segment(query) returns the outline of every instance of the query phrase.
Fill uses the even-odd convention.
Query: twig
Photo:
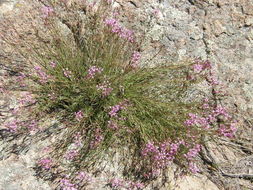
[[[249,179],[253,179],[253,174],[246,174],[242,173],[238,174],[232,174],[223,172],[219,167],[220,173],[221,171],[222,176],[225,176],[233,178],[238,178]]]

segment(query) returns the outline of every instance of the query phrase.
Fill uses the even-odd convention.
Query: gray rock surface
[[[253,0],[148,0],[144,1],[136,0],[115,0],[114,7],[119,7],[128,16],[121,19],[127,23],[132,20],[132,27],[138,30],[146,31],[148,37],[145,40],[142,46],[142,50],[143,58],[149,59],[154,54],[159,51],[159,47],[164,47],[160,55],[153,60],[154,64],[158,61],[181,61],[191,57],[200,57],[204,59],[209,59],[215,66],[219,78],[227,89],[228,97],[223,103],[227,105],[237,116],[241,123],[237,138],[243,142],[247,141],[247,146],[252,148],[253,140],[253,135],[252,131],[253,123],[253,35]],[[40,180],[35,177],[32,167],[37,157],[35,155],[40,151],[41,143],[35,144],[30,147],[30,151],[17,155],[12,154],[11,157],[5,158],[1,156],[0,167],[0,190],[27,190],[34,189],[49,190],[51,189],[47,183]],[[197,190],[227,189],[232,190],[249,189],[253,189],[253,185],[248,181],[241,179],[236,179],[224,178],[217,174],[212,173],[208,176],[213,182],[206,178],[205,174],[198,176],[189,176],[181,180],[172,183],[174,189],[188,190],[192,189]],[[245,159],[249,165],[252,161],[252,152],[242,152],[235,142],[232,149],[216,145],[210,151],[216,158],[216,162],[222,166],[223,164],[231,166],[226,171],[234,173],[250,173],[249,167],[243,167]],[[0,18],[14,9],[18,9],[19,6],[15,6],[16,1],[0,1]],[[101,179],[101,184],[92,184],[88,189],[104,189],[105,180]],[[0,147],[1,155],[5,153],[4,147],[11,146],[6,142],[0,141]],[[0,98],[1,105],[7,104],[12,97]],[[150,21],[147,18],[153,15]],[[1,122],[5,121],[1,116]],[[167,185],[164,189],[171,187]],[[152,189],[152,184],[148,187]]]

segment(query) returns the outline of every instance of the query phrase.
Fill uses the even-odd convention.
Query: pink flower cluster
[[[189,115],[190,119],[186,120],[184,123],[187,127],[194,126],[202,127],[203,128],[208,129],[213,128],[211,129],[216,130],[215,126],[216,126],[217,121],[221,121],[224,123],[217,125],[219,126],[217,130],[218,133],[226,137],[232,137],[236,134],[235,133],[237,130],[235,126],[235,122],[232,122],[232,117],[228,113],[226,109],[220,105],[215,106],[209,105],[205,100],[204,105],[205,111],[204,111],[202,116],[197,115],[197,114],[190,113]]]
[[[23,73],[21,73],[17,78],[17,82],[19,82],[21,87],[27,86],[26,85],[24,81],[25,77],[26,79],[26,75]]]
[[[174,143],[172,143],[168,141],[161,143],[157,143],[157,145],[156,145],[152,142],[147,143],[144,148],[143,148],[141,153],[143,157],[147,160],[149,160],[151,165],[151,172],[144,175],[147,177],[147,178],[158,175],[160,169],[164,169],[166,167],[174,160],[175,156],[178,152],[180,147],[180,145],[185,145],[185,142],[182,140]]]
[[[117,123],[115,121],[109,120],[108,122],[108,126],[107,124],[108,128],[115,130],[117,130],[119,127]]]
[[[101,133],[101,129],[97,128],[95,131],[94,138],[90,143],[90,148],[94,149],[95,148],[102,142],[104,138]]]
[[[72,77],[72,73],[71,70],[70,72],[68,68],[64,68],[63,71],[64,76],[68,78],[71,78]]]
[[[154,16],[158,18],[161,14],[162,14],[160,9],[156,8],[152,11],[152,12]]]
[[[65,158],[65,159],[69,160],[73,160],[74,159],[79,155],[79,150],[81,149],[78,149],[82,146],[81,135],[79,131],[78,133],[77,133],[73,136],[74,140],[73,138],[73,143],[71,144],[71,148],[66,152],[64,156]]]
[[[78,190],[77,187],[77,185],[72,183],[71,183],[69,179],[63,178],[65,179],[61,179],[60,182],[60,184],[61,190]]]
[[[4,88],[0,87],[0,93],[5,93],[6,91]]]
[[[81,110],[77,112],[75,112],[75,117],[77,121],[81,121],[81,120],[84,116],[83,112]]]
[[[121,179],[117,178],[114,178],[110,180],[109,183],[110,184],[112,188],[122,188],[132,190],[139,190],[144,188],[144,184],[143,184],[139,182],[135,182]]]
[[[8,128],[10,132],[14,132],[12,133],[17,132],[19,123],[17,120],[14,120],[10,122],[6,125],[6,128]]]
[[[211,66],[211,65],[210,61],[206,60],[207,61],[203,61],[199,59],[196,59],[195,62],[194,66],[193,64],[193,69],[195,73],[199,73],[203,71],[204,70],[213,68]]]
[[[220,83],[216,77],[213,71],[210,71],[209,75],[206,77],[208,83],[213,86],[219,85]]]
[[[41,10],[43,15],[41,16],[44,18],[46,18],[50,16],[54,11],[55,10],[51,7],[47,6],[43,6]]]
[[[33,120],[29,122],[29,124],[28,122],[26,126],[30,132],[30,133],[34,133],[39,130],[38,124],[36,120]]]
[[[110,117],[116,117],[118,112],[124,108],[120,106],[122,105],[116,105],[111,107],[111,111],[109,113]]]
[[[41,159],[38,163],[41,167],[47,170],[51,169],[53,166],[53,162],[51,158],[43,158],[45,159]]]
[[[86,172],[79,172],[76,177],[77,180],[84,181],[87,183],[91,182],[93,179],[91,175]]]
[[[105,81],[101,84],[97,85],[97,89],[102,91],[102,96],[105,97],[109,95],[110,95],[111,91],[112,93],[113,88],[110,87],[111,83],[110,85],[109,81]]]
[[[137,182],[129,182],[129,188],[128,189],[130,190],[135,189],[139,189],[137,190],[141,189],[145,189],[143,188],[145,187],[143,183]]]
[[[19,103],[23,105],[30,104],[34,104],[36,101],[32,95],[32,94],[28,92],[24,94],[23,95],[22,97],[19,101]]]
[[[114,178],[112,179],[111,179],[109,183],[111,184],[112,188],[117,188],[124,187],[124,180],[118,178]]]
[[[226,137],[230,138],[234,137],[237,130],[236,123],[230,123],[232,124],[228,125],[221,124],[219,128],[219,134],[220,134]]]
[[[131,66],[134,68],[136,68],[141,57],[141,54],[139,52],[135,51],[134,51],[132,55],[131,62]]]
[[[113,19],[106,19],[105,22],[106,25],[112,28],[111,31],[112,32],[118,34],[119,36],[120,37],[127,40],[128,41],[132,43],[134,42],[134,35],[133,31],[132,31],[121,26],[120,26],[119,22],[115,19],[111,18]]]
[[[209,129],[211,127],[210,124],[210,120],[213,120],[213,116],[210,115],[210,119],[208,116],[207,118],[196,115],[198,114],[189,113],[189,115],[190,119],[187,120],[183,123],[187,126],[191,126],[196,125],[200,127],[202,127],[206,129]]]
[[[195,146],[188,151],[189,152],[183,155],[187,158],[187,160],[191,160],[196,157],[201,150],[201,145],[197,144]]]
[[[60,180],[60,184],[61,190],[78,190],[79,188],[79,183],[84,183],[82,182],[88,183],[92,181],[93,180],[92,176],[85,172],[78,172],[75,177],[75,183],[71,182],[66,175],[63,179]]]
[[[81,147],[82,146],[82,142],[81,139],[82,141],[81,136],[80,132],[79,132],[75,134],[74,137],[74,146],[77,147]]]
[[[12,114],[17,115],[20,113],[21,109],[21,107],[17,107],[12,110]]]
[[[111,107],[110,106],[111,110],[109,113],[109,116],[112,117],[116,117],[117,119],[118,115],[118,111],[119,112],[124,109],[128,106],[128,101],[126,100],[117,105],[115,105]]]
[[[212,110],[213,117],[216,117],[221,116],[226,120],[233,118],[228,114],[228,113],[226,109],[220,105],[218,105],[218,107],[217,105],[213,111]]]
[[[208,83],[212,86],[215,86],[220,84],[220,83],[216,77],[214,72],[212,71],[212,67],[210,61],[207,60],[205,61],[198,59],[196,59],[195,62],[194,66],[193,64],[193,69],[194,73],[198,73],[196,74],[203,72],[201,71],[207,70],[209,71],[207,75],[206,74],[206,79]],[[194,78],[193,75],[192,77]]]
[[[37,74],[40,79],[39,82],[41,82],[43,84],[48,82],[49,76],[44,72],[40,66],[35,66],[34,68]]]
[[[189,170],[193,173],[198,173],[200,171],[196,164],[197,163],[191,162],[189,162]]]
[[[88,73],[87,78],[89,79],[93,79],[97,73],[100,73],[104,70],[102,68],[95,66],[93,66],[88,69]]]
[[[63,156],[68,160],[72,160],[76,158],[79,154],[78,150],[74,149],[70,149],[72,150],[67,151],[65,155]]]
[[[55,68],[57,66],[56,62],[52,62],[54,61],[50,62],[50,66],[53,68]]]

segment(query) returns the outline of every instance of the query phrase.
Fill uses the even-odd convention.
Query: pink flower
[[[93,66],[89,68],[87,78],[89,79],[93,79],[97,73],[101,73],[103,70],[103,69],[96,66]]]
[[[155,146],[153,142],[148,142],[142,150],[141,153],[144,159],[145,160],[149,161],[151,169],[151,173],[147,174],[147,177],[155,176],[159,174],[161,170],[168,166],[174,159],[176,154],[178,153],[181,144],[183,144],[184,146],[185,142],[183,140],[172,143],[168,141],[166,141],[162,143],[157,143]]]
[[[23,95],[21,100],[19,100],[20,104],[24,105],[29,104],[34,104],[36,101],[33,97],[31,93],[28,92]]]
[[[95,131],[94,139],[92,140],[90,144],[90,148],[92,148],[92,149],[97,147],[103,140],[104,138],[101,133],[101,129],[98,129],[98,127]]]
[[[21,87],[27,86],[26,85],[24,81],[25,77],[26,79],[26,75],[23,73],[21,73],[17,78],[17,82],[19,82]]]
[[[203,65],[201,64],[194,64],[193,67],[195,73],[200,73],[203,69]]]
[[[109,26],[113,27],[117,25],[117,20],[112,18],[113,19],[105,19],[104,23]]]
[[[78,190],[77,187],[77,185],[72,183],[71,183],[69,179],[64,179],[66,178],[60,180],[60,182],[61,190]]]
[[[122,38],[127,40],[132,43],[134,42],[134,32],[131,30],[123,28],[121,28],[121,30],[119,32],[119,36]]]
[[[116,178],[110,180],[111,185],[113,188],[117,188],[124,187],[124,181],[120,179]]]
[[[201,150],[201,145],[197,144],[193,147],[193,148],[189,150],[187,154],[183,155],[189,160],[191,160],[197,156],[197,155]]]
[[[211,67],[212,69],[210,61],[206,60],[207,61],[203,61],[200,59],[196,59],[194,62],[196,63],[193,65],[193,69],[195,73],[199,73],[204,70],[209,69],[210,71]]]
[[[132,64],[130,65],[134,68],[138,67],[137,66],[137,62],[138,63],[141,57],[141,54],[139,52],[135,51],[134,50],[131,60]]]
[[[155,8],[157,9],[154,9],[152,13],[153,13],[153,15],[157,18],[161,16],[162,14],[160,10],[161,9]]]
[[[12,120],[14,121],[9,122],[6,126],[10,131],[11,132],[17,132],[18,126],[18,121],[16,120]]]
[[[112,130],[117,130],[119,127],[116,122],[110,120],[109,122],[108,120],[108,126],[107,124],[108,128],[114,129]]]
[[[113,88],[110,87],[111,84],[107,81],[105,81],[101,84],[97,85],[97,89],[100,90],[102,90],[102,94],[104,98],[105,97],[109,95],[110,95],[111,91],[112,93]]]
[[[40,79],[39,82],[41,82],[43,84],[48,82],[49,76],[44,72],[40,66],[35,66],[34,68],[37,74]]]
[[[29,123],[28,123],[27,127],[31,133],[33,133],[37,131],[38,131],[38,125],[37,121],[33,120]]]
[[[72,72],[68,70],[70,69],[66,68],[64,70],[63,68],[63,73],[65,77],[70,78],[72,77]]]
[[[211,71],[209,75],[207,77],[207,81],[210,85],[215,86],[220,84],[220,83],[214,73]]]
[[[204,109],[206,109],[210,108],[209,104],[205,103],[202,105],[203,110]]]
[[[52,61],[51,63],[50,61],[50,66],[53,68],[55,68],[57,64],[56,63]]]
[[[43,18],[47,18],[49,16],[54,12],[54,9],[51,7],[47,6],[43,6],[41,10],[43,15],[42,16]]]
[[[189,165],[189,169],[193,174],[194,172],[194,174],[199,172],[200,171],[196,164],[192,162],[190,162]]]
[[[67,152],[64,157],[68,160],[72,160],[76,158],[78,155],[79,154],[77,150],[73,149],[68,151]]]
[[[114,33],[115,33],[120,37],[127,40],[128,41],[132,43],[134,42],[134,35],[133,31],[132,31],[128,29],[124,28],[121,26],[120,25],[116,19],[112,18],[110,19],[105,19],[104,23],[108,26],[111,27],[111,32]]]
[[[230,138],[234,137],[235,134],[237,130],[236,125],[236,123],[231,123],[233,124],[227,125],[221,124],[219,129],[218,132],[223,136]]]
[[[79,180],[87,182],[91,182],[92,180],[92,178],[88,173],[84,172],[79,172],[76,177],[77,180]]]
[[[144,188],[144,184],[143,184],[139,182],[130,182],[129,189],[143,189]]]
[[[226,109],[220,105],[218,105],[213,111],[213,113],[212,111],[213,116],[217,117],[218,116],[223,116],[225,120],[226,119],[231,119],[231,117],[228,113]]]
[[[210,128],[210,124],[208,118],[202,117],[192,113],[189,113],[190,119],[186,120],[184,123],[185,125],[189,127],[189,126],[193,126],[194,125],[202,127],[207,129]]]
[[[77,112],[75,112],[75,116],[76,120],[81,121],[81,120],[84,116],[83,112],[81,110]]]
[[[126,100],[117,105],[112,106],[111,108],[110,106],[111,110],[109,113],[110,117],[118,117],[118,112],[124,109],[128,106],[128,101]]]
[[[5,93],[6,90],[4,88],[0,87],[0,93]]]
[[[79,131],[78,134],[77,132],[74,136],[74,145],[77,147],[81,147],[82,145],[81,139],[81,135]]]
[[[53,162],[51,158],[43,158],[45,159],[41,159],[38,163],[41,167],[47,170],[51,169],[53,166]]]

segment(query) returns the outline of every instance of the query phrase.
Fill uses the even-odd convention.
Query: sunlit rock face
[[[160,47],[163,47],[161,54],[151,61],[150,65],[163,61],[181,61],[190,58],[198,57],[209,60],[215,65],[215,69],[219,78],[227,89],[228,97],[223,103],[232,109],[241,123],[240,138],[248,142],[248,144],[252,143],[252,131],[249,129],[253,122],[252,118],[253,112],[253,0],[155,0],[137,1],[115,0],[113,7],[118,7],[120,11],[125,17],[122,16],[121,21],[131,26],[137,31],[146,31],[147,36],[141,48],[143,57],[147,59],[158,52]],[[0,139],[0,190],[27,190],[32,189],[49,190],[54,188],[51,184],[35,177],[35,173],[32,168],[35,164],[37,157],[41,152],[42,148],[50,144],[50,140],[37,143],[27,144],[26,149],[10,153],[9,148],[22,144],[22,140],[13,139],[10,141]],[[229,189],[253,189],[250,183],[242,179],[234,179],[219,177],[218,173],[212,173],[208,170],[203,169],[203,175],[189,176],[174,180],[173,172],[169,172],[168,182],[163,185],[161,178],[146,187],[146,189],[159,189],[196,190],[207,189],[205,190]],[[252,170],[253,166],[249,164],[243,168],[240,163],[247,158],[247,153],[241,151],[240,147],[227,148],[212,144],[210,151],[216,157],[216,161],[229,173],[247,173],[252,174]],[[0,21],[4,19],[4,15],[11,15],[26,6],[26,2],[16,0],[10,1],[0,0]],[[17,101],[14,98],[19,95],[15,91],[12,95],[0,94],[0,106],[7,112],[9,108],[14,108]],[[91,185],[86,189],[110,189],[106,186],[106,171],[97,182]],[[0,58],[0,83],[12,78],[6,78],[7,73],[4,67],[1,67],[2,58]],[[112,173],[119,172],[118,167],[119,164],[107,164],[106,169]],[[1,124],[10,116],[4,112],[0,114]],[[120,162],[120,158],[115,158],[115,163]],[[2,46],[0,40],[0,53]],[[2,125],[0,129],[4,129]]]

